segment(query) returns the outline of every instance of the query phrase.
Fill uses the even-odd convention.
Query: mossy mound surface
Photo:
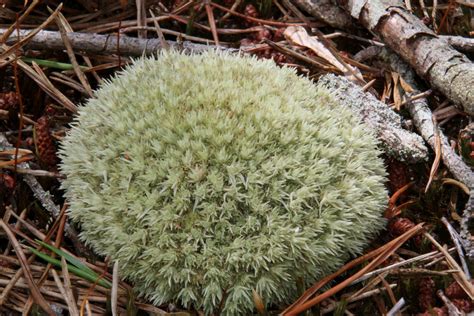
[[[340,266],[352,254],[359,253],[366,244],[384,225],[381,215],[386,204],[385,173],[374,135],[324,90],[315,88],[312,82],[296,75],[293,69],[277,67],[273,62],[212,52],[189,56],[169,51],[151,59],[140,59],[104,84],[80,111],[60,150],[62,161],[61,170],[67,177],[63,184],[70,207],[70,217],[81,226],[82,238],[98,252],[119,261],[122,275],[134,282],[136,290],[157,304],[172,302],[202,310],[207,314],[246,315],[253,310],[252,290],[256,291],[267,305],[285,304],[295,298],[301,289]]]

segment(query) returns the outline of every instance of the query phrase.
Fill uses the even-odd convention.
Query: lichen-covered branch
[[[422,23],[418,18],[401,7],[399,1],[393,0],[340,0],[340,4],[357,20],[370,31],[376,34],[391,48],[413,67],[420,76],[429,81],[432,87],[440,91],[456,104],[461,105],[467,113],[474,116],[474,90],[469,88],[474,86],[474,64],[464,55],[453,48]]]
[[[414,163],[427,159],[428,150],[424,144],[423,140],[419,135],[410,132],[402,128],[401,123],[401,117],[390,109],[387,105],[381,102],[371,95],[363,91],[357,86],[346,79],[331,74],[323,77],[318,81],[318,86],[323,86],[336,96],[336,98],[355,113],[369,126],[374,130],[383,147],[384,151],[391,156],[395,157],[400,160]]]
[[[474,172],[467,166],[459,155],[458,156],[450,145],[446,137],[440,129],[438,133],[441,139],[441,153],[443,162],[455,178],[465,184],[470,190],[469,200],[466,205],[463,214],[461,222],[461,231],[460,233],[466,253],[471,260],[474,259],[474,240],[469,229],[470,223],[474,218]],[[428,144],[434,149],[435,145],[435,127],[432,120],[432,113],[428,106],[427,99],[421,98],[407,104],[408,109],[413,119],[414,124]],[[418,93],[417,89],[417,85],[414,79],[415,75],[413,71],[408,65],[389,49],[377,47],[371,47],[367,49],[373,56],[387,64],[393,71],[397,71],[404,79],[408,83],[415,89],[414,94]]]
[[[67,36],[74,51],[96,54],[118,54],[126,56],[138,56],[155,54],[164,47],[159,39],[144,39],[129,37],[122,35],[106,35],[91,33],[68,32]],[[64,50],[65,48],[60,32],[52,31],[42,30],[31,39],[25,46],[25,48],[47,50]],[[178,43],[171,41],[167,41],[170,47],[177,49],[184,49],[191,50],[196,52],[208,50],[216,46],[198,44],[187,42]],[[15,33],[8,38],[7,44],[15,43],[18,39],[16,30]],[[31,32],[30,30],[19,30],[21,39]],[[7,30],[0,28],[0,37]]]
[[[370,31],[376,34],[391,48],[413,67],[418,74],[429,82],[433,87],[444,94],[455,103],[461,106],[469,115],[474,115],[474,90],[468,88],[474,86],[474,64],[464,55],[453,48],[448,44],[449,40],[438,36],[421,22],[418,18],[401,7],[399,1],[393,0],[338,0],[339,4],[354,18]],[[320,19],[325,9],[320,8],[322,3],[331,2],[330,0],[292,0],[299,6]],[[330,22],[334,15],[338,19],[346,20],[345,16],[339,12],[327,11],[325,22],[336,27]]]

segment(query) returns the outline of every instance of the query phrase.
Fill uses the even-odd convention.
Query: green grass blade
[[[78,268],[82,270],[91,274],[94,274],[95,272],[80,260],[63,251],[62,250],[51,245],[40,240],[36,240],[37,244],[38,243],[45,248],[53,252],[57,255],[66,259],[66,261]]]
[[[68,264],[67,266],[69,271],[77,276],[86,280],[94,283],[100,278],[98,274],[94,272],[90,273]],[[32,253],[47,262],[59,268],[62,268],[60,261],[49,256],[33,248],[29,247]],[[100,279],[97,283],[101,286],[110,289],[112,285],[110,282],[104,279]]]
[[[34,62],[40,66],[57,69],[62,70],[72,70],[74,69],[72,65],[72,64],[53,61],[41,59],[26,57],[21,57],[21,60],[25,62],[30,63]],[[88,69],[88,67],[83,66],[79,66],[83,71]]]

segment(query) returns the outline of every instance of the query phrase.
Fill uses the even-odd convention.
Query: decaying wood
[[[464,55],[453,48],[443,39],[439,37],[416,17],[401,6],[402,3],[396,0],[340,0],[339,4],[354,18],[370,31],[377,35],[391,48],[413,67],[418,74],[429,82],[431,86],[444,94],[455,103],[461,106],[469,115],[474,115],[474,89],[465,88],[474,86],[474,64]],[[318,6],[320,1],[307,1],[305,10],[319,10]],[[299,0],[294,0],[299,6]]]
[[[380,141],[384,151],[388,154],[400,160],[413,163],[422,161],[427,159],[428,154],[428,150],[424,143],[423,139],[418,135],[402,128],[402,121],[400,116],[393,111],[385,104],[381,102],[371,95],[361,90],[361,88],[344,78],[330,74],[323,77],[318,81],[317,85],[327,89],[343,104],[349,108],[364,121],[367,125],[371,127]]]
[[[144,39],[128,37],[123,35],[106,35],[91,33],[68,32],[67,37],[72,47],[76,53],[81,52],[92,54],[118,54],[126,56],[137,56],[154,54],[163,48],[162,42],[158,39]],[[43,30],[38,32],[24,47],[31,49],[52,50],[64,50],[65,48],[60,32]],[[183,50],[191,50],[196,52],[200,52],[217,47],[210,45],[204,45],[185,42],[180,43],[171,41],[166,41],[171,48]],[[14,43],[18,40],[17,31],[7,39],[6,43],[10,44]],[[27,36],[32,31],[28,30],[19,30],[20,38]],[[7,29],[0,28],[0,35],[1,37]]]

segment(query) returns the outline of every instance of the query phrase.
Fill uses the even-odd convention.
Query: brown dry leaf
[[[399,88],[399,79],[400,77],[398,73],[394,72],[391,73],[391,74],[393,82],[393,96],[395,109],[398,111],[400,111],[401,106],[402,102],[402,99]]]
[[[291,43],[295,45],[306,47],[310,49],[315,52],[318,56],[324,59],[334,66],[346,76],[350,81],[356,82],[363,81],[362,75],[358,69],[349,65],[344,65],[340,62],[337,59],[329,49],[322,43],[317,39],[310,36],[303,27],[299,26],[290,26],[286,28],[283,34],[287,40]]]
[[[386,72],[385,73],[384,77],[385,79],[385,83],[381,98],[381,102],[384,102],[389,99],[390,96],[392,91],[392,79],[390,74]]]
[[[413,87],[404,80],[402,76],[399,76],[399,81],[402,88],[407,94],[412,93],[415,91]]]
[[[430,173],[429,179],[425,189],[425,193],[427,192],[439,167],[441,159],[441,149],[442,151],[441,143],[441,139],[439,135],[438,125],[435,117],[433,114],[432,118],[434,127],[434,132],[435,144],[434,148],[435,152],[435,158],[431,168]]]

